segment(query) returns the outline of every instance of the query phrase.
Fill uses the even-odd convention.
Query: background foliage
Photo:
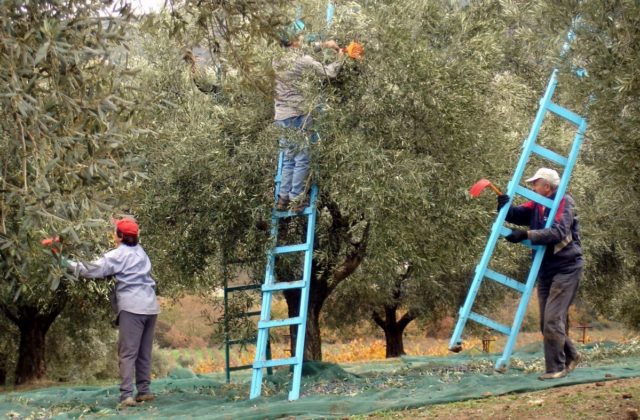
[[[347,62],[337,81],[306,84],[306,96],[324,107],[315,117],[322,140],[313,149],[314,174],[321,189],[315,260],[317,279],[335,271],[357,251],[361,254],[354,271],[340,281],[318,282],[330,292],[323,322],[336,326],[369,318],[389,307],[397,314],[432,322],[454,313],[463,298],[493,218],[494,203],[490,195],[471,202],[465,190],[482,176],[506,187],[552,67],[561,68],[557,102],[579,112],[588,112],[589,126],[586,142],[570,186],[582,222],[587,268],[581,298],[598,312],[638,328],[638,262],[640,234],[636,226],[638,186],[639,9],[633,1],[474,1],[464,8],[456,2],[413,0],[398,2],[368,0],[363,2],[337,2],[336,20],[326,29],[323,2],[301,1],[303,18],[312,32],[343,44],[355,39],[365,44],[366,60]],[[30,2],[14,0],[2,3],[0,65],[2,80],[0,250],[2,273],[0,303],[6,317],[0,322],[1,354],[14,355],[20,332],[9,320],[25,307],[49,314],[57,295],[68,303],[51,332],[51,341],[75,350],[95,339],[95,348],[105,352],[112,337],[106,326],[106,283],[67,280],[55,259],[40,248],[38,240],[55,232],[65,236],[65,254],[87,260],[108,247],[106,219],[113,214],[134,213],[143,225],[143,244],[151,256],[160,292],[169,298],[196,292],[216,302],[214,290],[240,271],[255,283],[261,281],[279,133],[272,126],[273,58],[282,53],[276,34],[296,14],[289,2],[173,2],[169,11],[140,18],[134,26],[128,8],[106,17],[93,2],[49,2],[37,8]],[[209,52],[215,95],[199,91],[183,55],[198,46]],[[500,245],[496,263],[518,278],[528,255]],[[540,137],[544,143],[562,150],[571,138],[568,128],[552,120]],[[488,311],[499,305],[504,295],[498,288],[486,288],[480,302]],[[576,37],[565,56],[559,55],[565,36],[577,15]],[[52,375],[71,379],[55,366],[65,357],[51,352]],[[587,68],[590,76],[580,80],[571,74],[575,66]],[[315,56],[327,63],[337,58],[329,51]],[[244,309],[253,303],[246,299],[236,302]],[[94,321],[83,324],[78,319],[96,316]]]

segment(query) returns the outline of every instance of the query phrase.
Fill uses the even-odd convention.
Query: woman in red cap
[[[115,290],[119,332],[119,367],[121,379],[120,392],[120,405],[125,406],[135,406],[138,402],[154,400],[154,396],[150,391],[152,344],[157,315],[161,311],[156,296],[156,284],[151,275],[151,263],[146,253],[138,243],[139,227],[133,218],[123,218],[115,221],[115,232],[116,248],[106,253],[97,261],[86,263],[64,260],[67,266],[73,270],[76,275],[88,278],[103,278],[114,276],[116,280]],[[134,370],[137,392],[135,400],[133,396],[133,386]]]

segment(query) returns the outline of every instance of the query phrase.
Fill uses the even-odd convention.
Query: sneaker
[[[138,404],[133,398],[129,396],[122,400],[120,402],[118,406],[121,408],[130,407],[134,407],[138,405]]]
[[[558,379],[566,376],[567,374],[566,370],[561,370],[563,371],[555,372],[549,372],[544,374],[539,377],[540,380],[547,380]]]
[[[290,203],[290,199],[279,196],[275,208],[276,206],[276,210],[281,211],[285,211],[287,210]]]
[[[151,401],[155,400],[155,395],[151,394],[138,394],[135,399],[136,402],[142,402]]]
[[[572,372],[578,365],[581,361],[582,357],[580,353],[577,353],[575,358],[567,363],[565,370],[568,373]]]

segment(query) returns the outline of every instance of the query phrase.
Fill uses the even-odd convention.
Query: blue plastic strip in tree
[[[332,25],[335,11],[335,6],[332,1],[328,1],[326,9],[326,25],[328,29],[331,25]]]

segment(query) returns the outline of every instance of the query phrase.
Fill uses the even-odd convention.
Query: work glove
[[[505,194],[502,194],[497,196],[497,209],[498,211],[508,203],[510,199],[509,195]]]
[[[68,268],[72,266],[71,261],[63,256],[60,256],[60,266],[64,268]]]
[[[506,240],[513,243],[518,243],[524,240],[528,239],[528,234],[526,230],[513,229],[511,233],[505,237]]]

